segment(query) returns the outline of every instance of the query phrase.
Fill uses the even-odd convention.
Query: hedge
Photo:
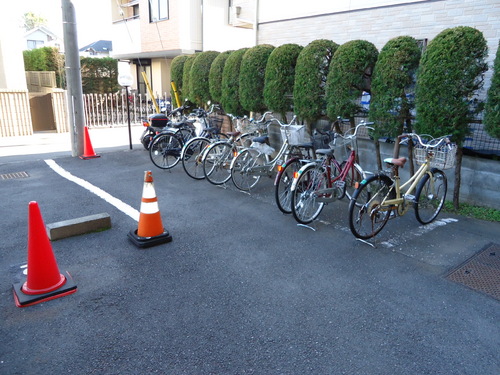
[[[209,77],[209,88],[212,99],[214,102],[219,103],[221,102],[222,94],[222,77],[223,71],[226,61],[230,54],[234,51],[226,51],[219,54],[214,60],[210,68]]]
[[[488,90],[487,101],[485,107],[484,123],[485,129],[489,135],[496,138],[500,138],[500,42],[497,50],[493,68],[493,74],[490,88]]]
[[[185,61],[190,57],[186,55],[180,55],[175,57],[172,61],[171,68],[171,79],[175,84],[180,101],[182,98],[183,74]],[[171,95],[172,101],[174,107],[178,105],[175,102],[175,94],[172,87],[170,91]]]
[[[239,94],[241,106],[247,111],[256,112],[262,112],[267,109],[264,100],[264,87],[266,66],[270,55],[274,49],[273,46],[264,44],[253,47],[247,50],[242,57],[240,70],[239,83]]]
[[[219,53],[215,51],[206,51],[196,55],[191,68],[189,86],[189,91],[191,99],[200,107],[204,106],[207,102],[211,100],[211,97],[209,89],[209,74],[212,63]]]
[[[295,68],[297,63],[297,59],[303,47],[296,44],[284,44],[274,49],[270,55],[266,67],[264,89],[264,102],[271,111],[279,113],[284,117],[286,112],[293,111],[293,93],[295,74]]]
[[[294,96],[293,101],[295,113],[298,117],[308,122],[310,126],[311,124],[326,114],[326,110],[325,89],[329,66],[332,58],[339,45],[330,40],[320,39],[311,42],[301,51],[298,57],[295,71],[294,90]]]
[[[235,115],[243,115],[247,113],[240,104],[239,95],[240,67],[243,56],[248,49],[246,48],[242,48],[231,53],[227,59],[223,70],[222,79],[222,88],[221,103],[225,112]]]
[[[339,116],[353,119],[356,114],[360,112],[361,108],[357,101],[361,96],[364,91],[371,92],[371,76],[378,57],[378,50],[372,43],[362,40],[353,40],[342,45],[336,50],[329,68],[329,72],[327,78],[326,92],[327,108],[327,115],[333,121]]]

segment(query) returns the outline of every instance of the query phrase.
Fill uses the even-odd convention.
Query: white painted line
[[[133,219],[138,222],[140,214],[139,211],[111,195],[103,190],[80,178],[73,175],[61,167],[53,160],[49,159],[50,160],[45,160],[46,164],[51,168],[57,173],[63,177],[77,184],[90,191],[132,218]]]
[[[419,226],[415,232],[410,233],[410,236],[417,237],[421,236],[433,230],[438,227],[444,226],[450,223],[458,222],[458,220],[453,218],[444,218],[435,221],[429,224]],[[401,240],[397,238],[392,238],[387,241],[381,242],[381,246],[382,245],[388,248],[392,248],[393,247],[401,244]],[[405,234],[405,236],[399,237],[407,240],[409,236]]]

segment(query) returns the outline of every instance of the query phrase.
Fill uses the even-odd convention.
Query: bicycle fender
[[[280,171],[277,174],[275,178],[274,185],[275,187],[279,180],[284,170],[290,163],[300,159],[299,157],[294,157],[292,158],[287,160],[281,165],[282,167]]]
[[[310,167],[313,167],[317,165],[317,163],[315,162],[309,162],[300,168],[297,174],[297,177],[295,178],[294,179],[291,186],[291,191],[295,191],[295,190],[297,183],[298,180],[303,172]]]

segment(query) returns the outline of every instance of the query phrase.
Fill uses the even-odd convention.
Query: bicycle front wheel
[[[220,185],[228,181],[231,177],[230,165],[233,158],[233,146],[229,143],[217,143],[210,146],[203,157],[203,170],[205,178],[211,183],[215,185]]]
[[[174,167],[179,162],[180,158],[181,151],[183,144],[182,139],[178,137],[174,134],[160,134],[154,139],[149,151],[150,151],[150,158],[154,165],[162,169],[169,169]]]
[[[349,206],[349,223],[350,229],[354,236],[361,239],[368,239],[373,237],[381,231],[386,224],[390,216],[392,207],[388,207],[383,205],[384,200],[393,198],[395,194],[392,188],[392,180],[388,177],[384,175],[375,175],[362,182],[359,188],[355,190]]]
[[[210,143],[209,139],[205,138],[192,138],[185,144],[182,150],[181,159],[183,168],[187,175],[192,178],[197,180],[201,180],[205,178],[203,171],[202,163],[202,159],[203,153],[207,147]]]
[[[438,169],[433,168],[431,171],[423,176],[420,181],[416,191],[414,207],[416,218],[421,224],[427,224],[433,221],[437,217],[443,206],[445,201],[447,190],[447,178],[444,172]]]
[[[291,188],[293,181],[295,173],[302,167],[303,163],[300,159],[295,158],[285,163],[282,170],[278,174],[276,179],[275,190],[275,199],[278,207],[283,214],[288,214],[292,213],[291,206],[291,194],[292,196]]]
[[[321,167],[310,166],[303,171],[298,178],[295,184],[295,188],[292,192],[291,201],[291,210],[294,217],[300,224],[309,224],[319,216],[325,204],[321,199],[320,190],[326,189],[327,183],[327,177]]]
[[[261,176],[255,172],[255,168],[264,165],[264,161],[258,151],[248,148],[240,152],[233,161],[231,167],[231,178],[234,184],[239,190],[248,191],[256,185],[259,181]]]

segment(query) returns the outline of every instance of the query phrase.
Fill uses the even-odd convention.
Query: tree
[[[171,81],[175,84],[180,101],[182,97],[183,75],[184,65],[189,56],[185,55],[180,55],[175,57],[172,61],[171,68]],[[175,93],[171,87],[171,96],[172,100],[175,100]],[[175,105],[181,104],[183,103],[175,103]]]
[[[207,102],[211,100],[211,97],[209,89],[209,74],[212,63],[219,53],[215,51],[206,51],[196,55],[196,56],[191,67],[190,78],[189,82],[190,86],[189,92],[192,100],[200,106],[202,106]]]
[[[38,16],[32,12],[25,12],[23,16],[23,26],[26,32],[27,31],[31,30],[37,27],[43,26],[47,24],[47,19],[46,19],[42,17]]]
[[[241,105],[239,99],[240,67],[243,56],[248,49],[246,48],[241,48],[231,53],[227,59],[223,70],[222,79],[222,88],[221,103],[225,112],[235,115],[243,115],[247,113]]]
[[[496,138],[500,138],[500,42],[497,50],[493,68],[493,74],[490,87],[487,94],[487,101],[485,106],[484,123],[485,129],[489,135]]]
[[[184,65],[182,80],[182,85],[181,89],[182,97],[181,101],[189,100],[193,101],[191,95],[190,90],[190,74],[191,68],[195,58],[196,58],[196,55],[191,55],[185,60]]]
[[[421,52],[416,40],[409,36],[401,36],[390,40],[381,50],[374,68],[371,86],[371,96],[369,118],[374,121],[378,168],[382,170],[382,164],[380,156],[378,139],[383,136],[394,137],[403,133],[404,127],[411,128],[411,110],[414,106],[413,99],[416,74],[421,56]]]
[[[103,58],[82,57],[80,60],[81,66],[82,86],[84,94],[95,93],[99,93],[103,94],[108,93],[114,93],[120,89],[120,86],[118,82],[118,64],[117,60],[109,57]]]
[[[23,51],[24,65],[25,71],[54,71],[56,76],[56,86],[60,88],[65,88],[64,56],[60,54],[58,49],[54,47],[43,47],[35,49]]]
[[[475,28],[462,26],[447,29],[438,34],[429,44],[422,57],[417,75],[416,98],[416,122],[415,127],[418,132],[436,136],[451,135],[453,140],[458,145],[455,172],[455,181],[453,201],[455,208],[459,209],[459,194],[461,178],[461,170],[463,142],[469,131],[469,124],[475,117],[480,109],[477,98],[477,91],[483,87],[484,75],[488,68],[485,59],[488,51],[486,41],[482,33]]]
[[[362,110],[357,101],[362,95],[363,91],[370,93],[371,89],[371,78],[374,67],[378,57],[378,51],[372,43],[362,40],[354,40],[341,45],[336,51],[331,62],[327,78],[326,89],[327,113],[328,117],[333,121],[339,116],[351,119],[351,123],[354,127],[354,117]]]
[[[323,39],[319,39],[311,42],[301,51],[297,59],[295,71],[295,75],[293,95],[293,102],[296,115],[307,122],[310,131],[313,123],[326,113],[325,87],[330,63],[338,45],[332,41]]]
[[[245,110],[255,112],[263,112],[266,110],[266,106],[264,102],[264,87],[266,66],[268,59],[274,48],[273,46],[264,44],[253,47],[246,51],[242,58],[240,70],[239,89],[240,103]]]
[[[266,66],[264,90],[264,101],[267,107],[271,110],[280,113],[284,119],[287,112],[293,110],[293,91],[295,75],[295,69],[298,57],[303,47],[296,44],[284,44],[274,49],[270,55]]]
[[[214,102],[220,103],[222,96],[222,77],[223,71],[226,61],[230,54],[234,51],[226,51],[219,54],[214,60],[210,68],[209,77],[209,88],[211,96]]]

